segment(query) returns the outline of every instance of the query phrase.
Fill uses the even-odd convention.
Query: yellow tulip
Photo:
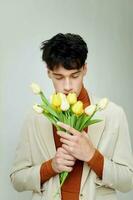
[[[77,101],[73,106],[72,104],[72,110],[76,115],[80,115],[84,112],[83,107],[83,103],[81,101]]]
[[[70,105],[75,104],[77,102],[77,98],[76,93],[69,93],[67,96],[67,100]]]
[[[59,112],[61,112],[62,111],[60,107],[58,107],[55,109]]]
[[[64,98],[65,99],[66,99],[66,95],[60,92],[57,93],[57,94],[61,99],[62,102]]]
[[[60,106],[58,107],[57,107],[53,105],[52,106],[52,107],[55,111],[60,112],[61,112],[61,110]]]
[[[61,97],[57,94],[53,94],[51,98],[51,103],[53,107],[59,107],[61,104]]]

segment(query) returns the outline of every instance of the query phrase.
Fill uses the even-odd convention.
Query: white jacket
[[[131,147],[129,134],[128,130],[128,126],[125,114],[122,108],[115,104],[110,101],[107,107],[104,111],[96,112],[95,118],[103,120],[101,122],[90,126],[88,130],[88,135],[97,149],[104,155],[104,161],[103,176],[101,181],[94,172],[94,171],[90,169],[86,163],[84,163],[81,184],[79,199],[82,200],[116,200],[116,190],[123,192],[127,192],[133,189],[133,160]],[[53,196],[59,187],[59,176],[57,175],[51,178],[40,187],[40,169],[41,165],[44,161],[48,160],[54,156],[56,152],[52,130],[52,126],[50,122],[42,115],[31,113],[26,120],[23,127],[20,142],[16,150],[16,156],[14,164],[10,175],[12,183],[15,189],[19,192],[29,190],[33,192],[32,200],[54,200]],[[99,99],[93,96],[90,96],[91,104],[96,103]],[[57,199],[60,199],[60,192]]]

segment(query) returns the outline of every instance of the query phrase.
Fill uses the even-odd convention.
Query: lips
[[[72,93],[72,91],[67,92],[69,93],[64,92],[65,95],[69,95],[67,94]]]

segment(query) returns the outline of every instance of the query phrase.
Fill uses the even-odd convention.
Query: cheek
[[[81,78],[78,79],[73,81],[73,88],[77,95],[79,95],[80,92],[83,84],[83,79]]]
[[[54,80],[53,83],[54,87],[56,91],[61,91],[63,89],[61,89],[63,84],[62,81],[58,81]]]

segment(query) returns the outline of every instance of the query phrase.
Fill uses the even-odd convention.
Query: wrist
[[[57,169],[56,168],[54,161],[54,157],[51,161],[51,166],[52,170],[56,173],[59,173]]]
[[[95,153],[96,149],[94,148],[93,148],[86,157],[84,161],[87,162],[89,162],[93,157]]]

